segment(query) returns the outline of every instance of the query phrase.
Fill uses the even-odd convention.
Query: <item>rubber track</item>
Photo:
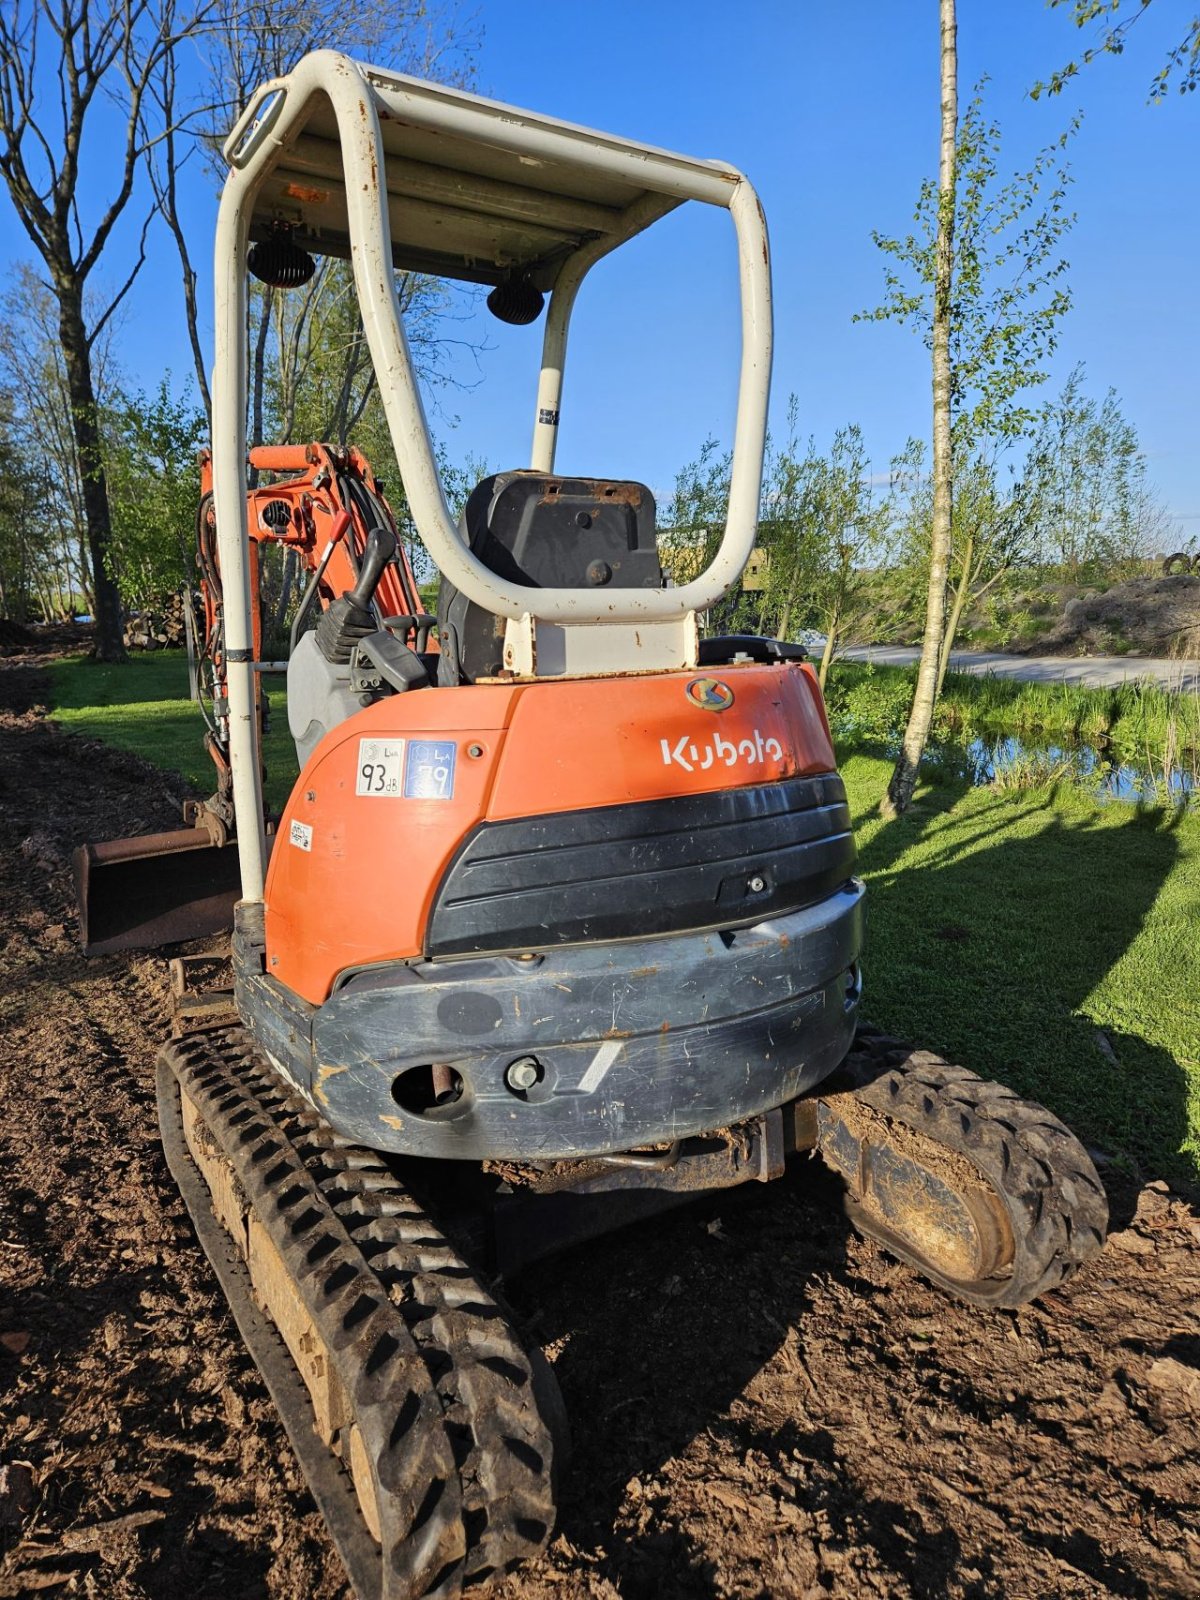
[[[1046,1108],[927,1051],[919,1051],[866,1027],[860,1027],[851,1053],[839,1072],[849,1078],[857,1097],[877,1111],[965,1156],[1001,1197],[1009,1217],[1015,1245],[1011,1274],[1006,1279],[965,1284],[941,1276],[897,1240],[887,1239],[886,1246],[950,1292],[980,1306],[1011,1307],[1026,1303],[1062,1282],[1103,1248],[1108,1222],[1108,1200],[1090,1157],[1076,1136]],[[864,1232],[871,1232],[868,1221],[850,1212]]]
[[[159,1057],[163,1131],[173,1172],[189,1168],[202,1189],[207,1228],[181,1182],[207,1252],[212,1227],[225,1238],[207,1203],[208,1192],[182,1140],[177,1086],[195,1103],[282,1257],[346,1392],[377,1477],[383,1557],[356,1509],[353,1533],[345,1528],[345,1474],[340,1467],[331,1506],[327,1472],[316,1482],[306,1462],[315,1436],[307,1393],[292,1367],[301,1397],[299,1415],[295,1387],[281,1395],[263,1369],[292,1439],[306,1438],[297,1453],[362,1600],[412,1600],[419,1595],[457,1595],[465,1585],[538,1554],[553,1526],[554,1437],[538,1408],[534,1367],[502,1310],[378,1155],[341,1139],[275,1074],[239,1027],[192,1036],[167,1046]],[[264,1363],[225,1284],[240,1325],[261,1367]]]

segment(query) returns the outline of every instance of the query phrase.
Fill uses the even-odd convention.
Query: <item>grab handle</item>
[[[285,101],[288,79],[277,78],[260,85],[238,118],[222,147],[222,152],[229,165],[235,168],[242,168],[279,117]],[[257,122],[250,126],[262,103],[271,96],[276,96]]]

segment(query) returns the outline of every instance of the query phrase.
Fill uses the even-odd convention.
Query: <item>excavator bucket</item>
[[[237,847],[233,842],[217,845],[204,829],[188,828],[82,845],[74,854],[73,867],[84,950],[91,956],[135,948],[151,948],[219,933],[233,927],[233,908],[240,891]]]

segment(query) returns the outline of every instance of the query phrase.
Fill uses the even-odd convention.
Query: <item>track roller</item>
[[[554,1515],[552,1483],[562,1438],[562,1408],[552,1374],[539,1353],[527,1353],[500,1307],[381,1158],[340,1138],[276,1075],[239,1027],[193,1035],[164,1048],[158,1066],[159,1112],[167,1158],[244,1337],[262,1371],[360,1600],[410,1600],[427,1595],[447,1596],[539,1553],[551,1534]]]
[[[817,1102],[816,1148],[847,1183],[847,1211],[857,1228],[956,1297],[983,1307],[1013,1307],[1029,1301],[1060,1283],[1103,1247],[1108,1219],[1107,1197],[1087,1152],[1071,1132],[1045,1108],[926,1051],[916,1051],[864,1027],[836,1080]]]

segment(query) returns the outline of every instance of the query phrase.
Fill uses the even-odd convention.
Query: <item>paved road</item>
[[[1171,688],[1200,692],[1200,661],[1176,661],[1165,658],[1102,656],[1079,658],[1048,656],[1020,656],[998,653],[956,652],[951,655],[951,670],[982,675],[988,674],[1024,681],[1058,682],[1098,687],[1115,687],[1127,681],[1150,680]],[[916,647],[867,646],[847,648],[843,653],[847,659],[889,665],[909,665],[918,661],[920,652]]]

